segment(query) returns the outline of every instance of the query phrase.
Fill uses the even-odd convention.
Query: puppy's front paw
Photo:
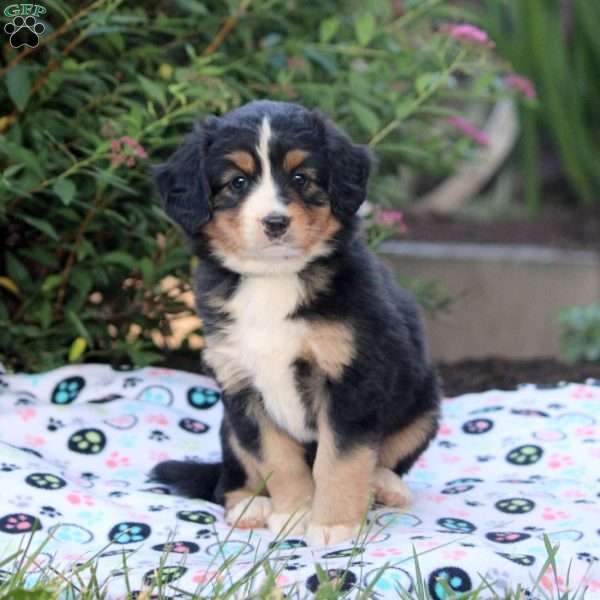
[[[309,508],[304,508],[292,513],[272,513],[268,519],[268,526],[271,532],[276,535],[282,534],[286,536],[295,535],[302,535],[306,530],[309,514]]]
[[[317,546],[332,546],[355,538],[359,532],[361,527],[360,523],[354,524],[321,525],[312,523],[308,526],[306,538],[310,545]]]
[[[225,519],[228,524],[241,529],[261,528],[266,527],[267,521],[272,511],[272,504],[270,498],[262,496],[257,496],[253,498],[249,497],[242,500],[226,512]]]
[[[411,493],[408,487],[397,474],[390,469],[382,467],[378,467],[375,473],[373,483],[376,499],[378,503],[393,507],[407,507],[411,502]]]

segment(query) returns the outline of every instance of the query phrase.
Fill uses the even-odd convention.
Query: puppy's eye
[[[244,176],[238,176],[230,181],[229,185],[233,190],[238,191],[242,191],[248,187],[249,183],[249,179]]]
[[[301,173],[297,173],[292,176],[291,181],[294,186],[298,189],[303,189],[307,186],[308,180],[307,176]]]

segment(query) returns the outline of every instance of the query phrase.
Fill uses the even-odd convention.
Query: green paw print
[[[210,513],[206,511],[199,510],[193,511],[187,511],[185,510],[177,512],[176,517],[181,520],[193,523],[206,525],[214,523],[216,521],[216,517]]]
[[[97,454],[101,452],[106,445],[106,436],[101,430],[95,429],[83,429],[74,433],[68,440],[68,447],[71,451],[83,454]]]
[[[508,498],[499,501],[494,505],[498,510],[505,513],[514,514],[524,514],[530,512],[534,509],[535,505],[533,501],[523,498]]]
[[[144,576],[143,580],[145,585],[148,586],[162,585],[173,581],[180,578],[186,573],[188,569],[182,566],[164,566],[147,572]]]
[[[25,481],[27,484],[40,489],[55,490],[65,487],[67,485],[65,480],[55,475],[48,473],[33,473],[26,477]]]
[[[64,405],[72,403],[77,397],[85,385],[85,380],[81,377],[75,376],[67,378],[59,383],[52,392],[51,401],[53,404]]]
[[[522,445],[510,451],[506,457],[507,462],[515,465],[526,466],[537,463],[541,458],[544,450],[540,447],[535,445]]]

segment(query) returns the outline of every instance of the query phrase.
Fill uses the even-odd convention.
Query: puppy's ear
[[[208,131],[211,122],[207,120],[204,124],[196,126],[195,130],[164,164],[153,167],[152,174],[162,200],[164,210],[171,219],[180,226],[185,233],[191,237],[198,233],[200,228],[211,218],[210,189],[205,171],[204,159],[208,142]]]
[[[372,155],[367,147],[355,144],[330,121],[325,119],[325,130],[327,153],[329,169],[329,194],[333,213],[340,218],[348,218],[355,214],[366,197],[367,187],[372,161]]]

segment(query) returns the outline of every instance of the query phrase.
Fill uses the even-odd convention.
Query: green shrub
[[[168,156],[194,121],[204,114],[225,112],[249,100],[262,97],[297,101],[327,112],[358,141],[373,145],[381,158],[380,175],[395,174],[400,163],[413,173],[447,173],[456,159],[470,155],[471,143],[445,121],[449,115],[458,114],[468,102],[493,100],[501,86],[484,46],[455,39],[437,24],[462,17],[439,0],[407,0],[403,3],[322,1],[316,9],[299,0],[171,0],[167,1],[97,0],[84,6],[61,0],[45,0],[47,32],[36,49],[14,50],[5,42],[0,97],[0,223],[3,245],[0,251],[0,360],[9,368],[36,371],[79,360],[127,360],[148,365],[160,357],[153,332],[170,333],[166,314],[190,314],[180,295],[189,288],[189,257],[176,231],[155,203],[147,165]],[[182,283],[174,289],[165,289],[164,277],[172,274]],[[378,201],[377,182],[371,196]]]
[[[539,99],[539,110],[531,111],[531,104],[524,103],[521,113],[523,129],[523,150],[526,199],[531,212],[535,214],[540,207],[540,145],[545,131],[549,133],[561,159],[561,167],[581,203],[586,204],[600,201],[600,171],[597,158],[600,152],[600,89],[597,84],[600,73],[600,3],[587,0],[528,0],[520,3],[509,0],[486,0],[480,22],[489,29],[497,45],[499,53],[511,62],[515,69],[533,80]]]
[[[565,359],[572,362],[600,361],[600,303],[587,306],[575,306],[562,310],[559,318],[561,330],[561,351]]]

